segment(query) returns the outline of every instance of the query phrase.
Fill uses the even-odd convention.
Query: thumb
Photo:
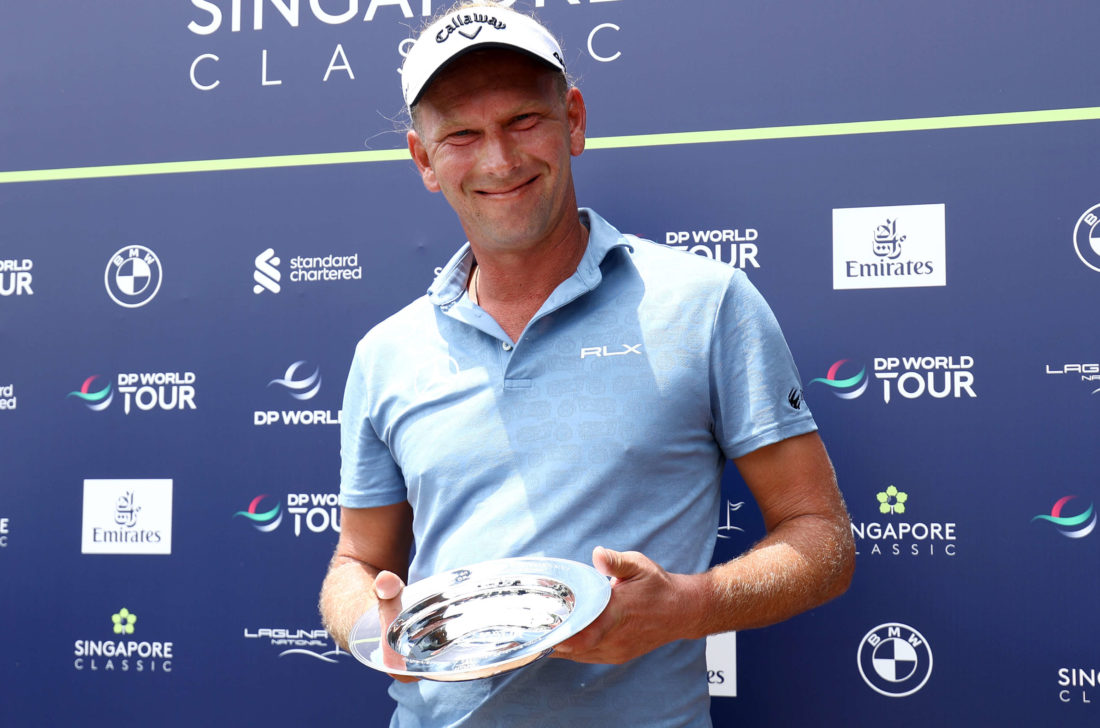
[[[400,596],[405,586],[401,578],[392,572],[383,570],[375,577],[374,591],[377,598],[381,633],[380,645],[382,652],[382,661],[385,666],[401,670],[406,669],[406,663],[403,657],[392,649],[387,638],[387,634],[392,623],[400,614],[402,609]],[[391,675],[400,682],[410,682],[416,679],[409,676]]]
[[[597,571],[605,576],[612,577],[617,581],[628,579],[642,572],[641,559],[646,558],[637,552],[619,552],[598,545],[593,552],[593,564]]]
[[[374,591],[378,601],[378,609],[383,632],[389,629],[390,624],[399,616],[402,610],[402,606],[400,597],[403,590],[404,584],[400,577],[389,571],[382,570],[376,577],[374,584]]]
[[[374,590],[376,595],[379,600],[388,600],[396,598],[401,592],[405,586],[400,577],[392,572],[383,570],[379,572],[375,579],[374,586]]]

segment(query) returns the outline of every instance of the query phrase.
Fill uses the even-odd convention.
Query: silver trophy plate
[[[491,676],[524,666],[550,653],[555,646],[582,630],[599,616],[610,599],[610,581],[588,565],[566,559],[522,557],[489,561],[437,574],[407,586],[400,595],[401,611],[387,626],[383,624],[376,606],[360,617],[349,636],[349,650],[362,664],[387,673],[441,681],[463,681]]]

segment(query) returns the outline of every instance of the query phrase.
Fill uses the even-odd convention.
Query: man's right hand
[[[389,647],[386,637],[390,625],[400,614],[402,609],[400,596],[405,585],[399,576],[392,572],[383,570],[374,579],[374,591],[377,599],[381,629],[381,646],[383,662],[386,666],[403,670],[407,668],[404,658]],[[391,674],[394,679],[400,682],[414,682],[420,679],[415,677]]]

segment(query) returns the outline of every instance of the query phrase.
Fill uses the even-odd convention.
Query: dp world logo
[[[259,505],[263,499],[268,498],[267,493],[256,497],[252,500],[247,510],[234,513],[234,517],[241,516],[251,521],[255,529],[262,532],[270,532],[274,530],[281,524],[282,518],[281,504],[277,503],[273,509],[263,511],[259,511]]]
[[[270,380],[268,386],[279,385],[287,390],[295,399],[304,400],[312,399],[318,392],[321,386],[322,379],[319,371],[319,367],[315,367],[313,373],[307,376],[300,374],[300,370],[308,365],[305,360],[295,362],[289,366],[283,378]]]
[[[149,248],[139,245],[129,245],[116,252],[109,261],[105,273],[105,287],[111,299],[121,306],[131,308],[143,306],[153,299],[159,290],[162,278],[161,264],[158,257]]]
[[[68,393],[67,397],[75,397],[83,401],[88,408],[95,411],[101,411],[106,409],[111,403],[113,399],[112,385],[108,383],[104,388],[93,391],[94,389],[93,382],[100,376],[94,375],[87,378],[79,390],[73,391]]]
[[[1065,496],[1057,501],[1053,506],[1049,515],[1041,514],[1032,518],[1032,522],[1039,520],[1044,520],[1054,524],[1062,535],[1068,538],[1078,539],[1087,536],[1094,530],[1097,523],[1097,517],[1093,503],[1086,510],[1076,515],[1068,516],[1063,516],[1063,510],[1066,504],[1077,496]]]
[[[281,278],[281,274],[277,267],[281,262],[272,248],[268,248],[255,258],[255,264],[254,279],[256,283],[253,289],[255,294],[259,295],[265,290],[275,293],[279,293],[281,289],[279,282]]]
[[[898,623],[885,623],[867,633],[861,642],[857,654],[857,662],[860,673],[867,685],[877,692],[888,697],[905,697],[919,691],[929,679],[932,669],[932,654],[926,639],[912,627]]]
[[[869,383],[864,366],[859,372],[853,376],[841,378],[839,373],[842,366],[851,360],[841,359],[832,365],[824,378],[815,378],[811,380],[810,384],[818,382],[823,384],[830,388],[837,397],[844,399],[855,399],[863,394]]]

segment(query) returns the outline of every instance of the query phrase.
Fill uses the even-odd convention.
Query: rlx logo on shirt
[[[622,351],[610,351],[608,346],[598,347],[582,347],[580,354],[581,359],[588,357],[605,357],[620,356],[628,354],[634,354],[641,355],[640,348],[642,344],[632,345],[621,344]]]

